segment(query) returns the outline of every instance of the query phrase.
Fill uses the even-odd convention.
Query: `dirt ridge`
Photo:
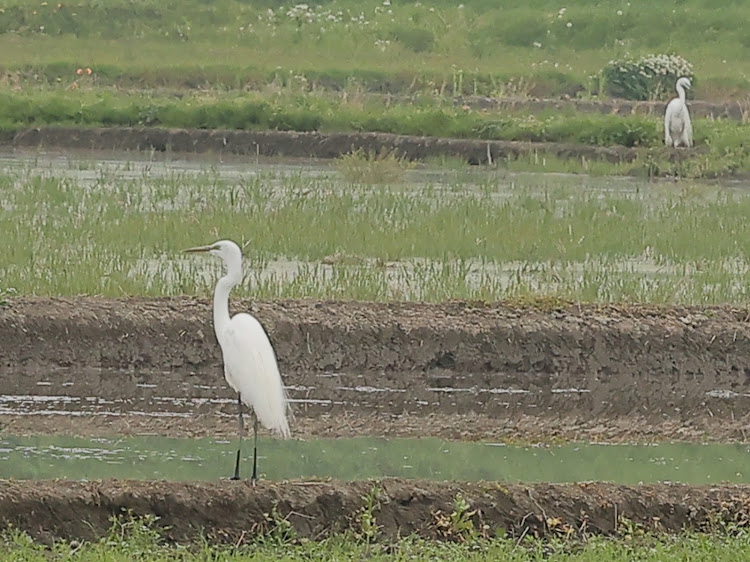
[[[55,148],[97,150],[142,151],[230,154],[271,157],[336,158],[361,148],[367,152],[393,151],[411,160],[422,160],[432,157],[457,157],[471,164],[489,164],[505,160],[514,160],[526,154],[543,154],[565,159],[582,159],[615,163],[632,162],[638,155],[637,149],[620,146],[605,147],[568,143],[477,140],[401,135],[374,132],[348,133],[184,129],[148,127],[113,127],[99,128],[77,127],[41,127],[21,130],[11,138],[6,138],[4,143],[12,148]],[[660,149],[670,161],[678,161],[706,151],[700,148],[691,151],[679,151]]]
[[[376,508],[372,511],[382,539],[393,540],[413,533],[431,539],[458,540],[462,538],[440,516],[452,513],[458,494],[476,511],[471,517],[476,534],[492,536],[501,528],[511,536],[614,534],[623,521],[651,530],[677,532],[686,529],[706,530],[722,521],[745,525],[750,521],[750,485],[693,486],[674,484],[627,486],[603,483],[549,484],[517,484],[442,482],[393,479],[345,482],[331,481],[308,481],[260,482],[254,487],[248,481],[184,482],[111,480],[86,482],[60,481],[0,481],[0,529],[11,525],[29,532],[34,538],[49,542],[55,538],[92,540],[103,536],[111,524],[110,517],[131,513],[136,516],[155,515],[165,537],[184,543],[202,534],[210,540],[236,544],[272,530],[282,518],[291,525],[296,536],[317,539],[334,533],[362,531],[359,519],[365,504],[364,496],[377,494]],[[276,510],[278,519],[269,516]]]
[[[441,422],[422,429],[433,435],[492,437],[541,426],[554,435],[578,438],[595,435],[603,423],[612,429],[604,435],[621,435],[630,422],[639,424],[634,433],[648,436],[650,427],[659,427],[673,438],[702,439],[701,435],[746,440],[750,408],[750,311],[741,308],[560,305],[542,307],[458,302],[442,304],[376,303],[295,300],[268,302],[235,301],[232,308],[253,312],[265,326],[276,349],[284,379],[293,400],[297,426],[327,434],[342,420],[358,431],[397,434],[413,420],[465,419],[449,429]],[[182,424],[190,434],[201,434],[200,424],[232,412],[231,392],[223,381],[220,352],[213,333],[209,300],[188,298],[79,299],[17,298],[0,311],[0,389],[24,409],[3,409],[4,420],[27,432],[29,425],[21,419],[31,413],[122,416],[164,411],[183,420],[162,421],[164,428]],[[144,429],[154,420],[138,422]]]

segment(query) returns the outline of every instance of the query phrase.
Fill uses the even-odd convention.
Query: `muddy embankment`
[[[514,160],[524,155],[547,155],[565,159],[614,162],[632,162],[637,156],[637,150],[624,147],[602,147],[572,144],[474,140],[400,135],[384,133],[339,133],[221,130],[143,128],[105,128],[50,127],[25,129],[3,143],[9,148],[69,149],[172,152],[177,153],[205,153],[273,157],[290,157],[332,159],[362,149],[367,152],[392,151],[411,160],[423,160],[429,158],[451,157],[461,159],[470,164],[493,164],[499,161]],[[671,161],[689,157],[686,151],[665,150],[665,154]]]
[[[239,544],[263,533],[273,532],[281,521],[283,533],[291,527],[295,536],[317,539],[344,531],[361,532],[365,495],[379,494],[372,513],[379,540],[393,540],[413,534],[432,539],[463,540],[471,531],[449,523],[456,496],[460,494],[470,505],[473,534],[492,537],[502,528],[511,537],[560,535],[584,537],[591,534],[612,534],[623,530],[625,525],[637,525],[646,530],[679,532],[685,529],[710,530],[727,521],[744,527],[750,520],[750,486],[695,487],[665,484],[630,487],[603,483],[511,485],[492,483],[471,484],[388,479],[379,481],[353,482],[293,481],[277,483],[261,482],[255,487],[246,482],[195,483],[120,481],[88,482],[44,481],[0,481],[0,526],[13,525],[46,542],[59,537],[70,539],[94,539],[104,535],[111,524],[110,517],[130,512],[135,516],[156,515],[164,538],[182,542],[204,535],[209,541]]]
[[[391,150],[412,160],[446,157],[462,159],[470,164],[491,164],[536,155],[583,161],[604,161],[612,163],[631,163],[637,158],[639,150],[620,146],[604,147],[575,144],[439,138],[378,133],[322,133],[314,132],[168,129],[149,127],[128,128],[44,127],[27,129],[0,140],[0,147],[13,148],[67,149],[229,154],[268,157],[335,158],[359,149],[372,152]],[[455,104],[483,110],[545,112],[557,110],[622,115],[650,115],[660,119],[665,107],[665,102],[630,102],[626,101],[502,99],[478,97],[455,99]],[[741,102],[718,103],[691,101],[690,108],[693,117],[720,118],[746,120],[749,105]],[[673,163],[705,153],[705,148],[699,147],[690,151],[682,150],[660,149],[660,157]]]
[[[370,132],[354,133],[324,133],[314,132],[172,129],[148,127],[127,128],[123,127],[92,128],[84,127],[42,127],[23,130],[13,135],[0,138],[0,147],[15,148],[104,150],[226,154],[270,157],[335,158],[359,149],[371,152],[390,150],[412,160],[446,157],[462,159],[470,164],[491,164],[535,155],[582,161],[604,161],[612,163],[631,163],[638,157],[638,149],[619,146],[605,147],[576,144],[439,138]],[[542,112],[557,111],[627,115],[649,115],[661,120],[665,106],[664,102],[613,100],[588,100],[504,99],[480,97],[456,98],[453,104],[481,110]],[[690,111],[694,118],[746,120],[750,104],[737,101],[718,103],[697,101],[690,101]],[[677,162],[705,153],[705,146],[690,150],[659,149],[659,157],[670,162]],[[644,174],[640,168],[633,173]]]
[[[560,306],[547,309],[463,303],[433,304],[390,304],[302,301],[257,302],[235,301],[234,310],[251,310],[265,325],[277,352],[283,377],[294,406],[293,433],[298,436],[438,436],[451,439],[548,440],[554,438],[616,441],[681,440],[746,440],[750,406],[750,313],[747,309],[622,306]],[[223,379],[220,352],[213,333],[209,301],[184,298],[154,299],[70,299],[18,298],[0,310],[0,424],[7,433],[119,434],[156,433],[167,435],[234,435],[235,402]]]

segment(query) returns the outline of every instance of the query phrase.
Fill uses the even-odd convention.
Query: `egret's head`
[[[677,80],[677,85],[678,89],[680,86],[687,89],[691,89],[691,81],[689,78],[685,77],[682,77]]]
[[[221,257],[224,261],[228,263],[232,261],[241,260],[241,250],[237,244],[229,240],[222,240],[206,246],[193,247],[184,251],[190,253],[206,252],[216,256]]]

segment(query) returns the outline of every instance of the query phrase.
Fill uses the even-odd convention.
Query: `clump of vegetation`
[[[265,543],[282,545],[296,541],[296,531],[289,519],[289,515],[282,517],[278,507],[278,502],[275,502],[270,513],[264,513],[267,527],[262,532],[259,539]]]
[[[159,518],[151,513],[139,517],[130,511],[119,517],[111,517],[109,534],[100,541],[100,546],[126,556],[136,558],[140,558],[157,555],[163,539],[161,534],[165,529],[160,529],[157,523]]]
[[[506,560],[516,562],[530,562],[534,561],[563,562],[574,560],[582,562],[648,560],[668,562],[688,559],[697,562],[746,560],[750,555],[750,536],[746,527],[735,525],[721,527],[710,533],[686,532],[674,535],[634,527],[625,520],[618,521],[617,534],[614,538],[588,534],[583,541],[575,533],[557,532],[557,520],[548,520],[553,532],[547,538],[538,538],[529,534],[488,539],[479,537],[464,541],[428,541],[415,536],[403,537],[389,544],[363,542],[347,534],[340,534],[318,540],[267,541],[264,537],[243,536],[243,540],[234,545],[216,544],[197,537],[195,543],[182,545],[165,540],[153,517],[136,518],[129,515],[115,520],[106,537],[93,541],[57,540],[47,547],[20,530],[11,527],[0,534],[0,546],[4,559],[32,562],[46,562],[51,559],[65,561],[120,561],[141,560],[145,562],[171,560],[194,562],[209,560],[243,561],[312,560],[328,561],[341,560],[441,560],[450,562]]]
[[[661,99],[668,92],[673,90],[677,79],[681,77],[687,77],[694,80],[693,65],[682,57],[675,55],[657,54],[650,54],[635,60],[629,57],[618,60],[611,60],[601,72],[601,79],[603,83],[605,92],[609,95],[634,100],[652,100]]]
[[[7,307],[9,304],[9,299],[17,294],[16,288],[11,287],[6,288],[0,288],[0,307]]]
[[[414,165],[406,158],[398,154],[396,150],[390,150],[383,148],[377,151],[367,150],[360,148],[350,153],[344,155],[337,160],[337,167],[347,181],[362,184],[389,184],[401,181],[405,172]]]
[[[434,522],[440,536],[451,541],[463,543],[472,542],[476,541],[481,538],[487,539],[488,526],[481,522],[481,513],[477,508],[473,509],[468,501],[459,493],[455,496],[453,510],[449,513],[445,513],[440,510],[433,512]],[[474,518],[480,519],[479,528],[475,526]]]
[[[370,543],[376,540],[381,532],[382,526],[377,523],[375,512],[381,508],[381,501],[384,495],[382,488],[374,486],[369,492],[361,497],[364,503],[355,516],[355,522],[358,528],[355,531],[356,538],[365,542]]]

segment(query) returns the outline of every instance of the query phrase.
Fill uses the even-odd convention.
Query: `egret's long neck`
[[[227,273],[219,279],[215,288],[214,297],[214,305],[213,312],[215,330],[220,343],[221,339],[220,335],[227,326],[230,320],[228,301],[230,292],[233,287],[241,281],[241,258],[226,259]]]
[[[679,98],[683,103],[684,104],[686,100],[686,92],[684,87],[680,84],[681,85],[677,85],[677,90]]]

